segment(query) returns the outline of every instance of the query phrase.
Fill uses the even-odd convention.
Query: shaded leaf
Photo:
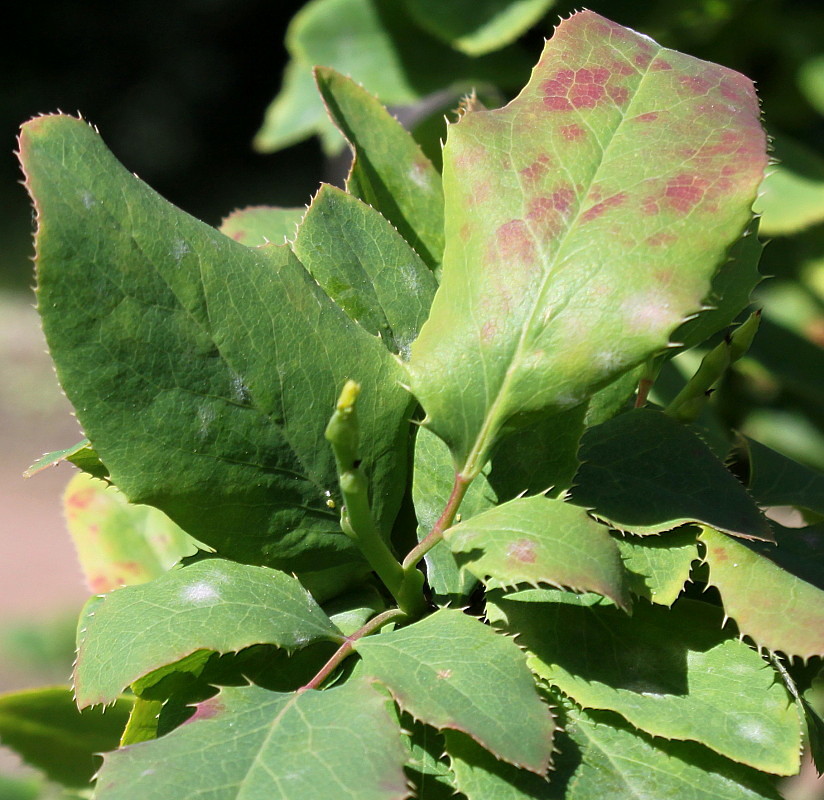
[[[374,493],[376,518],[388,531],[402,497],[409,395],[397,384],[400,368],[385,348],[334,305],[286,247],[246,248],[171,206],[119,165],[90,126],[76,119],[53,115],[28,122],[21,136],[21,156],[38,212],[37,255],[39,309],[61,383],[114,482],[132,502],[156,505],[193,536],[235,560],[267,564],[298,573],[318,595],[331,596],[368,569],[353,544],[340,530],[338,515],[326,505],[338,484],[333,459],[322,434],[341,387],[349,377],[362,382],[362,456]]]
[[[363,658],[364,673],[376,678],[387,686],[400,707],[419,720],[439,729],[453,729],[465,732],[499,758],[541,774],[547,771],[554,727],[550,713],[540,700],[523,655],[514,643],[481,623],[457,610],[443,609],[406,628],[358,640],[354,646]]]
[[[291,650],[319,641],[342,641],[342,635],[295,578],[267,568],[247,566],[217,559],[207,559],[168,573],[148,584],[123,588],[103,597],[94,598],[85,608],[79,624],[75,685],[78,706],[111,702],[123,688],[150,672],[199,650],[230,652],[258,643],[267,643]]]
[[[132,706],[132,698],[116,698],[113,706],[107,709],[78,711],[69,687],[49,687],[0,695],[0,743],[16,752],[26,763],[43,771],[50,780],[70,787],[84,787],[88,785],[99,764],[98,753],[116,748]]]
[[[586,607],[565,603],[540,603],[509,600],[505,597],[494,602],[506,620],[506,630],[518,634],[518,643],[530,652],[529,665],[538,675],[586,707],[616,711],[642,731],[665,738],[696,741],[727,757],[768,772],[786,775],[798,772],[800,748],[799,716],[773,671],[748,645],[721,631],[722,611],[707,604],[683,600],[670,609],[638,603],[631,618],[613,607],[598,605]]]
[[[416,253],[381,214],[355,197],[324,183],[311,203],[293,244],[294,252],[325,291],[350,317],[368,332],[379,337],[392,352],[408,358],[409,349],[428,313],[437,285],[436,279]]]
[[[703,522],[740,537],[773,541],[769,525],[760,510],[744,488],[692,430],[668,416],[652,409],[635,409],[588,430],[583,439],[579,455],[582,461],[571,495],[572,502],[592,510],[594,514],[618,528],[638,534],[648,534],[670,530],[686,522]]]
[[[497,759],[487,750],[480,746],[469,737],[456,731],[446,731],[446,746],[457,788],[465,794],[469,800],[558,800],[564,796],[556,785],[553,771],[545,778]]]
[[[353,162],[346,183],[346,190],[373,207],[392,223],[431,269],[440,263],[443,247],[443,199],[440,176],[413,138],[388,112],[379,101],[352,80],[331,69],[319,67],[314,71],[318,89],[332,119],[348,141],[353,151]]]
[[[108,470],[103,464],[87,439],[85,438],[73,446],[62,450],[46,453],[24,472],[24,477],[30,477],[51,466],[55,466],[64,461],[68,461],[87,473],[97,478],[104,479],[108,477]]]
[[[89,590],[94,593],[104,593],[121,586],[144,583],[160,576],[183,558],[198,552],[195,541],[158,509],[148,506],[130,504],[116,488],[84,473],[79,473],[72,478],[64,493],[64,510],[67,526],[72,538]]]
[[[654,739],[632,730],[610,715],[570,710],[565,715],[565,727],[579,756],[579,764],[563,797],[567,800],[590,800],[595,797],[616,800],[660,799],[670,797],[684,800],[779,800],[781,796],[767,776],[723,758],[695,744]]]
[[[227,236],[243,244],[253,247],[271,243],[278,245],[285,241],[294,239],[298,225],[306,212],[306,208],[285,208],[265,206],[253,206],[234,211],[222,220],[219,230]]]
[[[497,583],[510,586],[522,583],[548,583],[557,587],[568,587],[577,591],[593,591],[608,597],[624,608],[629,605],[626,577],[618,547],[610,536],[606,527],[592,520],[582,508],[568,504],[563,499],[538,496],[515,499],[484,512],[447,530],[443,538],[458,557],[458,563],[480,579],[494,578]]]
[[[753,221],[746,232],[731,248],[727,259],[712,278],[711,289],[704,301],[706,308],[695,317],[682,324],[672,335],[672,341],[680,344],[686,349],[700,344],[711,336],[732,324],[743,309],[750,305],[752,293],[763,278],[759,271],[758,266],[764,246],[757,236],[758,223]]]
[[[670,532],[666,536],[652,537],[616,536],[615,540],[627,571],[630,590],[635,594],[657,604],[669,606],[677,599],[689,577],[692,564],[698,557],[696,540],[697,530],[691,526]]]
[[[709,582],[719,590],[726,615],[734,620],[742,633],[752,638],[757,646],[805,658],[816,655],[824,657],[824,591],[786,571],[765,556],[710,528],[703,528],[699,538],[706,548],[704,557],[709,567]]]
[[[447,763],[443,761],[444,749],[444,737],[432,727],[422,724],[407,714],[402,714],[401,721],[403,729],[410,732],[406,740],[410,750],[406,766],[407,775],[415,788],[415,797],[431,800],[453,800],[458,793],[455,784],[455,778]]]
[[[750,438],[743,438],[742,443],[746,451],[749,467],[749,479],[748,488],[756,500],[763,506],[780,506],[789,505],[808,510],[824,515],[824,474],[802,464]]]
[[[498,0],[487,0],[483,2],[460,0],[447,3],[434,3],[429,0],[406,0],[405,5],[411,17],[423,28],[460,51],[476,56],[498,49],[512,42],[541,19],[553,4],[555,0],[509,0],[505,3]]]
[[[240,797],[276,797],[285,800],[330,797],[364,800],[403,800],[409,796],[403,771],[405,753],[397,720],[387,698],[364,681],[355,681],[321,692],[309,691],[286,694],[270,692],[258,687],[225,688],[218,695],[200,704],[192,721],[158,741],[135,745],[105,756],[96,791],[97,800],[132,800],[136,797],[161,797],[190,800],[208,795],[213,800],[233,800]]]
[[[502,110],[467,112],[449,131],[444,157],[446,247],[442,282],[409,363],[410,385],[427,413],[427,425],[447,442],[467,477],[477,475],[501,431],[527,423],[535,413],[556,413],[582,403],[596,391],[667,346],[671,332],[701,305],[716,271],[750,219],[750,207],[766,163],[765,139],[751,82],[735,72],[670,51],[587,10],[559,24],[525,90]]]

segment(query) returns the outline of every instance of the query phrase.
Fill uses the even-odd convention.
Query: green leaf
[[[472,56],[481,55],[511,43],[541,19],[554,4],[554,0],[487,0],[480,2],[469,0],[460,0],[447,3],[434,3],[429,0],[405,0],[405,5],[410,15],[418,25],[457,49]]]
[[[652,537],[616,536],[615,540],[625,567],[628,572],[629,588],[636,595],[657,604],[671,606],[675,601],[689,578],[692,564],[698,557],[696,540],[697,530],[691,526],[670,532],[666,536]]]
[[[743,538],[774,541],[769,525],[760,510],[744,488],[692,430],[668,416],[652,409],[635,409],[588,430],[583,439],[579,455],[582,462],[572,492],[572,502],[592,510],[594,514],[617,528],[639,534],[659,533],[689,522],[702,522]]]
[[[111,702],[123,688],[150,672],[201,649],[229,652],[254,644],[266,643],[292,650],[320,641],[342,641],[342,635],[296,579],[268,568],[248,566],[217,559],[207,559],[168,573],[148,584],[123,588],[88,603],[79,623],[75,686],[79,706]]]
[[[606,527],[592,520],[582,508],[568,504],[562,499],[539,495],[512,500],[462,522],[447,530],[444,537],[451,550],[458,554],[458,563],[481,580],[492,578],[499,584],[511,586],[521,583],[547,583],[559,588],[568,587],[577,591],[593,591],[608,597],[624,609],[629,606],[626,577],[618,547],[610,536]]]
[[[773,144],[778,164],[770,169],[763,182],[755,208],[761,215],[760,227],[765,236],[778,236],[794,234],[824,221],[824,161],[818,153],[802,144],[783,137],[774,137]]]
[[[446,731],[446,746],[457,788],[470,800],[558,800],[563,796],[554,784],[554,775],[550,771],[548,779],[498,760],[488,751],[466,736],[455,731]]]
[[[150,506],[131,505],[115,487],[84,473],[78,473],[71,479],[64,493],[64,509],[67,527],[72,538],[89,590],[95,593],[104,593],[121,586],[144,583],[161,575],[186,556],[194,555],[198,550],[195,541],[159,510]]]
[[[114,698],[114,705],[107,709],[78,711],[69,687],[49,687],[0,695],[0,743],[16,752],[26,763],[43,771],[49,779],[70,787],[84,787],[88,785],[99,764],[98,753],[116,748],[132,706],[131,698]]]
[[[734,620],[742,633],[752,638],[757,646],[804,658],[824,655],[824,591],[787,571],[768,558],[710,528],[703,528],[699,538],[706,548],[704,557],[709,567],[709,582],[719,590],[726,615]]]
[[[87,439],[85,438],[73,446],[62,450],[46,453],[24,472],[24,477],[31,477],[49,467],[54,466],[64,461],[71,463],[80,469],[96,478],[105,479],[109,476],[108,470],[103,464]]]
[[[402,498],[410,398],[399,384],[400,367],[381,344],[355,324],[321,290],[287,247],[246,248],[171,206],[119,165],[90,126],[73,118],[52,115],[28,122],[21,136],[21,156],[38,212],[37,255],[39,309],[60,380],[96,450],[129,501],[157,506],[194,537],[236,560],[269,565],[299,574],[318,595],[332,596],[367,569],[354,544],[340,531],[338,516],[326,503],[338,491],[332,452],[323,445],[323,432],[341,386],[351,377],[363,384],[363,462],[372,487],[376,518],[387,533]]]
[[[415,252],[382,215],[355,197],[325,183],[313,200],[300,227],[293,245],[294,252],[324,290],[350,317],[368,332],[379,337],[392,352],[408,359],[409,349],[427,316],[437,285],[435,277]]]
[[[772,773],[788,775],[798,771],[801,740],[798,715],[772,669],[751,648],[732,636],[721,633],[722,611],[708,604],[682,600],[671,609],[638,603],[631,618],[614,607],[599,605],[585,607],[564,603],[536,603],[501,599],[494,601],[505,617],[507,631],[518,635],[518,643],[530,652],[529,665],[538,675],[585,707],[616,711],[636,727],[661,738],[696,741],[729,758]]]
[[[543,775],[548,767],[554,727],[551,714],[540,700],[523,655],[514,643],[480,622],[456,610],[442,609],[406,628],[358,640],[354,646],[363,658],[364,672],[386,685],[401,708],[417,719],[439,729],[454,729],[466,733],[499,758]]]
[[[744,437],[742,442],[745,449],[749,465],[749,479],[748,488],[757,501],[764,506],[779,506],[790,505],[824,515],[824,474],[808,467],[752,439]]]
[[[253,144],[256,149],[263,152],[273,152],[292,145],[316,133],[323,138],[325,151],[331,155],[342,149],[344,142],[326,115],[322,100],[318,95],[312,73],[312,62],[307,62],[293,57],[287,64],[285,68],[280,92],[267,108],[262,126],[256,135]]]
[[[388,698],[364,681],[355,681],[321,692],[309,691],[286,694],[270,692],[258,687],[227,688],[199,705],[191,722],[159,740],[107,754],[98,779],[96,800],[132,800],[136,797],[227,800],[243,797],[300,800],[308,798],[349,798],[353,800],[402,800],[409,797],[403,768],[406,752],[402,744],[400,728]]]
[[[424,428],[418,428],[416,435],[414,473],[412,495],[418,522],[418,540],[422,540],[434,526],[446,505],[452,489],[454,478],[454,467],[448,447],[434,434]],[[435,546],[425,556],[428,584],[432,589],[435,601],[440,605],[461,604],[472,590],[476,583],[475,577],[460,568],[451,550],[444,546]],[[461,517],[467,519],[495,505],[496,496],[482,474],[469,487],[461,505]]]
[[[442,283],[409,362],[410,385],[427,413],[426,424],[447,442],[466,477],[477,475],[501,432],[527,423],[535,413],[556,413],[583,403],[590,395],[667,346],[673,329],[699,308],[715,272],[751,218],[750,207],[766,163],[765,140],[752,83],[736,72],[661,48],[649,39],[585,10],[560,24],[522,94],[501,110],[468,112],[450,129],[444,152],[445,250]]]
[[[353,152],[353,161],[346,185],[347,191],[373,207],[392,223],[431,269],[440,264],[443,248],[443,198],[440,176],[413,138],[388,112],[377,99],[353,81],[331,69],[319,67],[314,71],[317,85],[331,118],[349,142]]]
[[[444,48],[440,41],[417,27],[397,0],[312,0],[302,7],[291,21],[286,36],[286,46],[292,59],[287,67],[281,92],[268,109],[263,128],[254,141],[259,149],[269,151],[292,144],[316,131],[321,132],[327,152],[335,152],[337,135],[329,136],[331,126],[323,113],[322,105],[311,87],[311,70],[314,65],[328,66],[362,84],[385,103],[393,105],[410,105],[431,94],[445,89],[456,95],[479,84],[492,83],[505,88],[517,88],[528,76],[529,63],[524,52],[514,47],[480,58],[471,58],[461,53]]]
[[[579,763],[568,785],[564,800],[591,800],[595,798],[609,798],[613,800],[658,800],[669,797],[682,800],[780,800],[781,796],[773,786],[770,778],[719,756],[692,743],[666,741],[645,736],[614,720],[610,715],[570,710],[565,716],[565,727],[579,756]]]
[[[294,239],[298,225],[306,212],[306,208],[285,208],[265,206],[253,206],[234,211],[222,221],[219,230],[227,236],[243,244],[253,247],[271,243],[281,245],[284,241]]]
[[[444,737],[436,730],[419,722],[406,713],[401,716],[402,728],[410,734],[405,738],[410,750],[405,769],[415,791],[414,796],[426,800],[454,800],[457,793],[454,775],[443,759],[444,751]]]
[[[713,277],[710,292],[704,301],[705,309],[694,318],[683,323],[672,335],[672,341],[680,344],[686,349],[700,344],[714,334],[731,325],[742,310],[750,304],[752,293],[763,277],[757,269],[764,247],[757,235],[758,223],[754,220],[746,232],[731,248],[727,260]],[[672,354],[680,351],[673,349]]]
[[[537,422],[531,426],[510,436],[494,454],[490,463],[469,487],[460,508],[460,518],[466,520],[500,503],[528,493],[558,495],[568,488],[578,466],[577,454],[586,408],[582,407]],[[416,441],[414,478],[412,494],[419,524],[418,535],[420,540],[432,529],[446,504],[452,489],[455,467],[448,447],[435,435],[425,428],[418,428]],[[428,581],[434,591],[436,602],[460,604],[475,584],[474,578],[466,571],[460,569],[449,549],[436,546],[425,555]]]

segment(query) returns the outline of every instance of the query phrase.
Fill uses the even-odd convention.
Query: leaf
[[[94,131],[82,121],[58,115],[31,120],[21,133],[21,157],[38,212],[37,255],[39,309],[60,380],[97,452],[128,499],[160,508],[191,535],[236,560],[271,565],[300,575],[319,596],[332,596],[368,569],[353,543],[340,531],[338,515],[326,505],[338,487],[333,457],[322,436],[339,390],[349,377],[362,383],[362,457],[372,486],[376,519],[388,533],[402,497],[410,399],[398,382],[400,368],[385,348],[334,305],[286,247],[247,248],[169,205],[116,162]]]
[[[433,3],[429,0],[405,0],[405,5],[411,17],[421,27],[462,52],[474,56],[481,55],[511,43],[541,19],[553,4],[555,0],[509,0],[503,3],[498,0],[488,0],[482,3],[460,0],[449,3]]]
[[[639,729],[663,738],[696,741],[731,759],[771,773],[786,775],[798,772],[801,741],[798,715],[772,669],[747,645],[720,631],[722,612],[709,604],[683,600],[670,609],[638,603],[631,618],[614,607],[599,605],[585,607],[564,603],[539,603],[508,600],[505,596],[494,603],[506,618],[506,628],[529,653],[529,666],[541,677],[585,707],[615,711]]]
[[[85,438],[73,446],[62,450],[46,453],[24,472],[24,477],[31,477],[49,467],[54,466],[64,461],[68,461],[80,469],[96,478],[104,479],[108,477],[108,470],[102,463],[87,438]]]
[[[64,509],[68,530],[72,537],[89,590],[94,593],[104,593],[121,586],[144,583],[160,576],[183,558],[195,554],[198,549],[193,539],[156,508],[129,504],[117,489],[84,473],[78,473],[70,481],[64,493]]]
[[[757,646],[806,659],[813,656],[824,656],[824,591],[786,571],[765,556],[707,527],[702,529],[699,539],[706,548],[704,558],[709,566],[709,582],[719,590],[726,615],[734,620],[742,633],[752,638]]]
[[[418,428],[416,435],[414,470],[412,493],[418,524],[418,540],[422,540],[434,526],[442,512],[451,493],[454,477],[454,466],[447,446],[434,434],[424,428]],[[472,575],[460,569],[453,554],[448,547],[433,547],[425,556],[427,581],[433,592],[433,599],[440,605],[454,604],[459,606],[471,592],[477,581]],[[496,504],[496,497],[482,474],[469,487],[461,505],[461,517],[466,520]]]
[[[528,74],[529,64],[524,51],[514,47],[480,58],[473,58],[443,47],[440,41],[419,29],[405,12],[403,5],[395,0],[313,0],[304,4],[292,20],[286,33],[286,46],[291,58],[287,67],[281,92],[267,111],[264,126],[254,141],[259,150],[271,151],[294,143],[316,131],[321,132],[326,152],[336,152],[338,136],[329,137],[331,126],[325,116],[319,99],[311,88],[311,70],[314,65],[328,66],[362,84],[384,102],[393,105],[410,105],[435,92],[446,89],[454,94],[484,83],[493,83],[506,89],[521,86]]]
[[[698,557],[696,540],[697,530],[691,526],[670,532],[666,536],[652,537],[616,536],[615,540],[628,575],[630,590],[636,595],[657,604],[671,606],[675,601],[689,578],[692,564]]]
[[[294,252],[325,291],[350,317],[368,332],[379,337],[392,352],[408,358],[409,349],[428,313],[437,285],[436,279],[416,253],[380,213],[356,198],[325,183],[312,201],[293,244]]]
[[[294,239],[298,225],[306,212],[306,208],[285,208],[265,206],[253,206],[234,211],[222,221],[219,230],[227,236],[247,246],[259,246],[271,243],[282,244],[287,240]]]
[[[318,88],[331,118],[350,144],[353,152],[353,161],[346,183],[347,191],[379,211],[397,230],[430,268],[440,264],[443,248],[443,198],[440,176],[413,138],[388,112],[375,97],[349,79],[331,69],[319,67],[314,72]]]
[[[98,779],[97,800],[132,800],[136,797],[159,797],[192,800],[207,796],[215,800],[234,800],[241,797],[292,800],[327,797],[367,800],[403,800],[409,796],[403,769],[405,753],[398,724],[387,697],[363,681],[355,681],[320,692],[308,691],[286,694],[270,692],[258,687],[224,688],[220,694],[200,704],[192,721],[156,742],[145,743],[107,754]]]
[[[292,650],[320,641],[342,641],[342,635],[296,579],[268,568],[248,566],[217,559],[207,559],[168,573],[148,584],[123,588],[101,598],[94,598],[85,608],[78,627],[78,652],[74,675],[78,706],[111,702],[123,688],[150,672],[201,649],[223,652],[235,651],[253,644],[266,643]]]
[[[455,778],[449,767],[444,761],[444,738],[438,731],[417,721],[408,714],[402,714],[401,721],[403,730],[410,732],[406,740],[410,750],[405,769],[415,791],[414,796],[426,800],[455,800],[456,795],[463,799],[463,795],[459,795],[455,786]]]
[[[629,606],[626,576],[617,545],[610,536],[606,527],[592,520],[582,508],[571,505],[559,498],[552,499],[540,495],[512,500],[480,514],[447,530],[443,538],[458,557],[458,563],[482,580],[492,577],[498,583],[508,586],[524,583],[547,583],[559,588],[568,587],[577,591],[593,591],[608,597],[624,609]]]
[[[764,247],[757,235],[758,223],[753,221],[745,233],[731,248],[726,261],[713,277],[709,295],[705,299],[705,308],[696,317],[685,322],[672,334],[672,341],[681,344],[683,349],[697,346],[714,334],[730,326],[743,309],[750,305],[752,293],[763,278],[758,269],[759,263]],[[672,355],[680,351],[673,348]]]
[[[471,800],[558,800],[563,797],[555,785],[554,775],[550,771],[548,779],[498,760],[489,752],[468,737],[455,731],[447,731],[445,735],[447,751],[454,774],[457,788]]]
[[[793,140],[781,136],[772,139],[778,164],[771,168],[764,179],[755,208],[761,215],[761,229],[765,236],[791,235],[824,221],[824,160],[816,152]]]
[[[558,495],[568,488],[578,466],[577,450],[583,429],[583,417],[586,410],[583,406],[538,422],[510,436],[502,447],[494,453],[490,463],[469,487],[460,508],[461,519],[466,520],[500,503],[528,493]],[[416,435],[415,469],[412,493],[418,520],[419,541],[432,529],[446,504],[453,486],[455,468],[448,447],[436,436],[425,428],[419,428]],[[428,581],[434,591],[436,601],[460,604],[475,584],[475,580],[465,571],[460,570],[452,553],[447,548],[435,547],[425,555]]]
[[[595,798],[609,798],[613,800],[649,800],[669,797],[681,800],[780,800],[780,796],[767,776],[725,759],[692,743],[666,741],[645,736],[603,714],[570,710],[565,716],[566,726],[578,755],[579,763],[564,795],[564,800],[591,800]]]
[[[579,455],[582,461],[571,495],[572,502],[592,510],[596,516],[623,530],[638,534],[648,534],[671,530],[686,522],[702,522],[743,538],[774,541],[769,525],[760,510],[744,488],[694,432],[670,417],[653,409],[635,409],[588,430],[583,439]]]
[[[501,110],[468,112],[451,128],[444,151],[445,249],[442,283],[408,365],[411,387],[427,413],[426,424],[448,443],[465,477],[476,476],[501,433],[538,415],[556,413],[582,403],[598,390],[667,346],[671,332],[702,304],[714,273],[750,219],[750,207],[766,163],[765,140],[752,83],[737,73],[660,47],[650,40],[586,10],[561,23],[521,95]]]
[[[406,628],[358,640],[354,646],[363,659],[364,672],[386,685],[401,708],[417,719],[438,729],[454,729],[466,733],[499,758],[542,775],[547,770],[554,726],[550,712],[540,700],[523,655],[514,643],[481,623],[457,610],[442,609]]]
[[[16,752],[26,763],[43,771],[49,779],[69,787],[84,787],[88,785],[99,763],[98,754],[116,747],[132,706],[131,698],[116,698],[113,706],[107,709],[78,711],[69,687],[49,687],[0,695],[0,743]]]
[[[757,501],[764,506],[780,506],[789,505],[812,511],[819,514],[824,514],[824,474],[799,463],[751,438],[743,437],[742,444],[746,452],[749,465],[749,479],[748,488]]]

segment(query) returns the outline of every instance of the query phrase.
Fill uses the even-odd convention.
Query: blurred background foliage
[[[45,356],[31,302],[31,212],[12,152],[18,124],[35,114],[57,110],[81,114],[98,127],[109,146],[124,163],[172,202],[212,225],[243,205],[303,206],[322,180],[340,183],[347,167],[346,147],[324,113],[310,78],[313,63],[331,66],[363,83],[405,122],[437,164],[445,116],[452,116],[462,95],[474,89],[486,105],[501,105],[524,83],[555,23],[579,5],[551,0],[311,0],[307,3],[258,0],[183,0],[161,4],[150,0],[47,2],[18,5],[0,83],[0,137],[7,155],[0,159],[0,409],[8,469],[0,477],[5,508],[21,497],[19,517],[3,518],[4,559],[14,561],[15,581],[7,582],[0,627],[0,689],[17,688],[19,672],[27,683],[65,681],[71,655],[71,618],[84,593],[77,568],[67,560],[54,480],[24,491],[19,473],[44,450],[70,446],[77,437]],[[765,310],[762,325],[750,354],[736,365],[712,399],[714,411],[727,424],[805,464],[824,469],[824,5],[818,0],[590,0],[587,6],[670,47],[737,69],[756,80],[777,165],[765,182],[759,204],[762,237],[769,240],[760,266],[767,279],[758,287],[755,302]],[[35,779],[0,778],[0,798],[34,797],[44,790]],[[46,547],[61,554],[57,566],[27,574],[25,563],[44,564]],[[77,587],[51,597],[51,606],[36,604],[51,585]],[[53,511],[47,518],[25,519],[26,509],[36,503]],[[29,556],[8,547],[23,537],[31,541]],[[69,575],[61,585],[56,569]]]

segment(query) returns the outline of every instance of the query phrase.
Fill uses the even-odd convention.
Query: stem
[[[356,543],[368,562],[397,602],[402,612],[411,617],[420,616],[425,611],[426,605],[422,590],[423,586],[423,576],[418,580],[402,568],[376,526],[369,502],[369,491],[367,479],[361,468],[358,456],[359,432],[356,410],[356,401],[360,391],[359,383],[349,380],[341,392],[335,411],[325,431],[325,436],[332,446],[338,473],[339,484],[344,504],[341,519],[342,530]]]
[[[390,609],[373,618],[349,637],[345,641],[310,681],[298,690],[319,689],[321,685],[348,656],[354,652],[354,643],[361,638],[375,632],[388,623],[396,619],[407,616],[401,609]]]
[[[653,386],[662,366],[662,361],[658,358],[652,358],[645,363],[644,368],[639,381],[636,399],[634,404],[634,408],[641,408],[646,404],[650,390]]]
[[[430,532],[407,556],[403,562],[403,568],[406,573],[413,570],[420,561],[436,544],[442,540],[444,532],[451,526],[472,479],[466,477],[460,473],[456,473],[451,494],[441,515]]]

